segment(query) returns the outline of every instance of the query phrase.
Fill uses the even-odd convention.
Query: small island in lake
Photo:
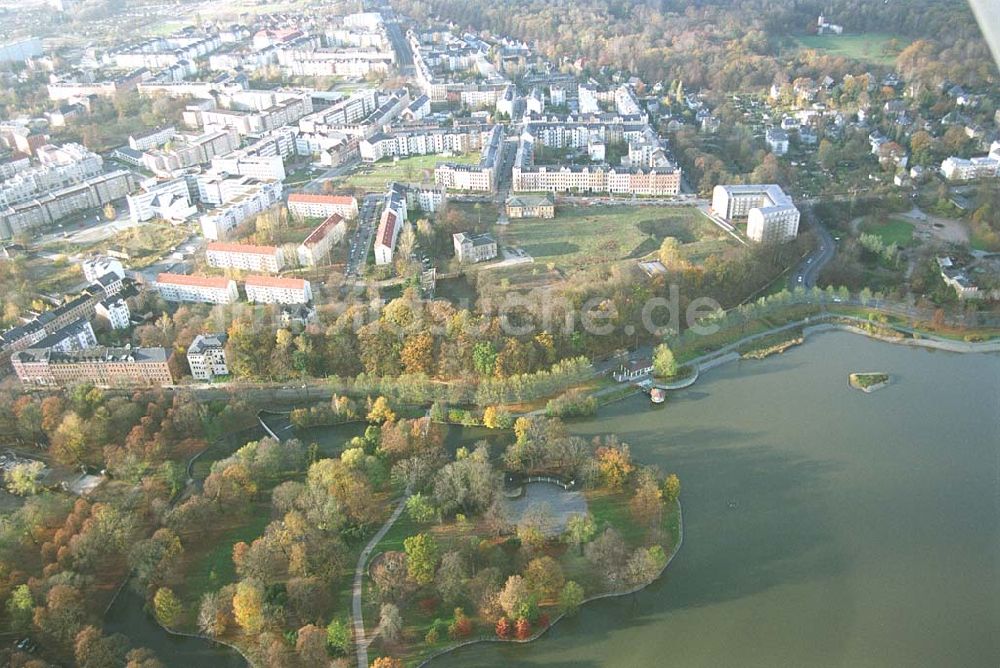
[[[880,372],[866,372],[864,373],[851,373],[849,377],[849,382],[851,387],[868,393],[881,389],[889,384],[890,378],[888,374]]]

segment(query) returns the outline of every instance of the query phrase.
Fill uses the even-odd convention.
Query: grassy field
[[[902,247],[910,245],[913,240],[913,234],[915,227],[912,223],[896,218],[891,218],[884,221],[867,221],[861,225],[861,232],[877,235],[885,244],[896,244]]]
[[[909,44],[908,39],[885,33],[864,33],[866,34],[797,36],[793,39],[801,48],[817,50],[831,56],[837,56],[877,64],[892,64],[899,52]]]
[[[638,259],[657,251],[665,236],[675,236],[684,246],[684,252],[694,262],[728,245],[718,230],[695,209],[683,207],[624,207],[560,208],[554,220],[531,219],[515,221],[499,233],[502,244],[521,248],[540,263],[551,263],[562,269],[585,265],[600,264],[623,259]]]
[[[450,162],[469,164],[477,163],[480,158],[478,152],[449,157],[437,155],[415,156],[398,160],[387,159],[371,164],[362,165],[353,173],[335,180],[337,187],[355,188],[368,192],[377,192],[385,190],[387,182],[397,181],[433,184],[433,170],[439,163]]]

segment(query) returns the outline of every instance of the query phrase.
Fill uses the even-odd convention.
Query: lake
[[[588,604],[577,617],[560,622],[542,640],[526,645],[478,644],[437,659],[433,666],[656,666],[932,666],[995,667],[1000,664],[1000,424],[1000,355],[960,355],[892,345],[833,331],[774,358],[736,363],[707,372],[694,388],[671,394],[667,406],[653,409],[643,395],[603,408],[598,419],[573,424],[579,434],[616,433],[631,444],[634,458],[679,473],[683,487],[685,543],[664,577],[639,595]],[[886,371],[894,383],[870,395],[848,388],[851,371]]]

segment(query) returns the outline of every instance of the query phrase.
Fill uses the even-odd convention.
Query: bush
[[[573,389],[549,401],[546,407],[546,416],[551,417],[578,417],[593,416],[597,412],[598,403],[595,398],[578,389]]]

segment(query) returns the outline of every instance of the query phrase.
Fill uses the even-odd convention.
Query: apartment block
[[[94,347],[79,351],[63,352],[46,348],[34,348],[15,353],[10,360],[14,370],[21,382],[28,385],[63,387],[86,383],[101,386],[169,385],[174,382],[169,366],[169,355],[165,348],[132,348],[127,346],[123,348]]]
[[[764,185],[718,185],[713,189],[712,209],[715,214],[729,220],[747,219],[747,237],[758,243],[781,243],[792,240],[797,236],[800,213],[791,200],[777,184]]]
[[[375,237],[374,248],[376,264],[380,265],[391,264],[397,240],[407,219],[407,210],[405,190],[400,184],[392,184],[387,196]]]
[[[349,220],[357,217],[359,209],[357,201],[354,197],[341,195],[321,195],[306,193],[291,193],[288,198],[287,206],[290,215],[298,219],[307,218],[327,218],[336,215]]]
[[[332,247],[346,236],[346,222],[341,215],[335,213],[331,215],[312,231],[297,249],[299,264],[305,267],[316,267],[326,261]]]
[[[130,310],[125,299],[118,297],[110,297],[96,304],[95,311],[96,316],[107,322],[111,329],[116,330],[127,329],[130,325]]]
[[[208,381],[216,377],[229,375],[229,371],[225,351],[225,345],[227,341],[227,336],[224,332],[215,334],[200,334],[193,340],[186,353],[188,364],[193,378],[197,380]]]
[[[197,276],[166,273],[160,273],[156,279],[155,286],[161,297],[166,301],[223,304],[228,304],[237,301],[239,297],[236,281],[226,278]]]
[[[309,281],[301,279],[264,276],[248,276],[245,281],[244,286],[248,302],[254,303],[281,304],[304,304],[312,301],[311,285]]]
[[[284,267],[284,254],[282,248],[271,246],[263,246],[233,243],[213,242],[208,244],[206,255],[207,262],[210,267],[243,271],[251,271],[277,273]]]

